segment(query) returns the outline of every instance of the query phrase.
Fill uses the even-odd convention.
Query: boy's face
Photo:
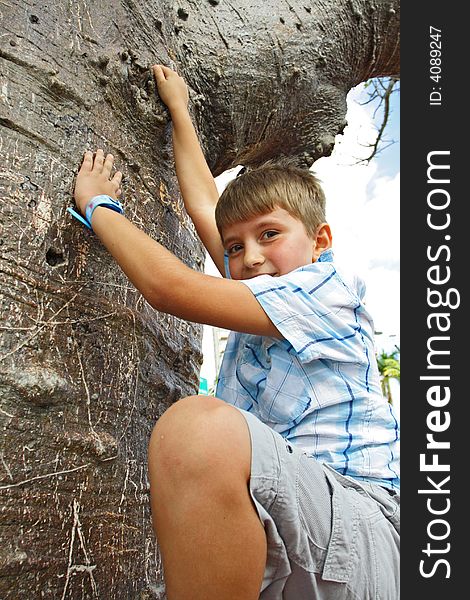
[[[261,215],[256,215],[245,221],[226,226],[223,230],[223,245],[229,257],[230,276],[235,280],[248,279],[264,274],[275,276],[283,275],[309,263],[315,262],[325,247],[323,242],[319,246],[317,238],[314,239],[308,235],[304,225],[301,221],[288,213],[285,209],[277,208],[272,211]]]

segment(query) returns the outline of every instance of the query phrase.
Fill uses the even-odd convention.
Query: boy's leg
[[[211,397],[196,396],[181,400],[168,409],[157,423],[149,443],[149,470],[153,524],[162,554],[168,600],[258,600],[266,561],[266,535],[249,493],[249,482],[251,466],[251,443],[248,427],[242,413],[222,401]]]

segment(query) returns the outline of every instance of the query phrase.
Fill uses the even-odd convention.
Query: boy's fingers
[[[110,176],[114,161],[114,158],[112,154],[107,154],[106,158],[103,165],[103,174],[107,176],[108,177]]]
[[[171,68],[164,65],[159,65],[159,67],[160,67],[164,77],[167,79],[172,76],[177,74],[176,70],[172,69]]]
[[[161,82],[165,80],[165,76],[163,71],[161,65],[154,65],[152,68],[155,78],[157,82]]]
[[[118,171],[114,174],[114,175],[111,181],[116,187],[116,189],[121,193],[120,186],[122,179],[122,172]]]
[[[161,67],[164,74],[166,78],[171,75],[175,73],[172,69],[166,66],[162,65]]]
[[[98,149],[96,152],[93,165],[93,170],[96,171],[101,172],[103,167],[104,157],[104,153],[102,149]]]
[[[84,155],[84,157],[79,172],[86,172],[91,171],[91,170],[93,166],[93,155],[91,151],[86,151]]]

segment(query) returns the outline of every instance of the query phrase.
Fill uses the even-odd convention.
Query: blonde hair
[[[255,168],[245,171],[229,183],[220,197],[216,207],[215,214],[216,223],[221,237],[223,228],[238,222],[242,222],[256,215],[264,214],[279,208],[285,209],[289,214],[298,219],[304,224],[308,235],[314,236],[319,225],[325,221],[325,196],[319,181],[310,171],[297,167],[291,161],[285,160],[269,161]]]

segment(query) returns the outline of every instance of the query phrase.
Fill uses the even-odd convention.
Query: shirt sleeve
[[[353,290],[342,279],[332,263],[315,263],[279,277],[264,275],[251,279],[241,280],[252,292],[270,319],[284,338],[293,347],[302,363],[317,359],[327,359],[343,362],[367,363],[367,353],[363,336],[371,336],[371,327],[366,327],[369,318],[359,296],[364,290]]]

